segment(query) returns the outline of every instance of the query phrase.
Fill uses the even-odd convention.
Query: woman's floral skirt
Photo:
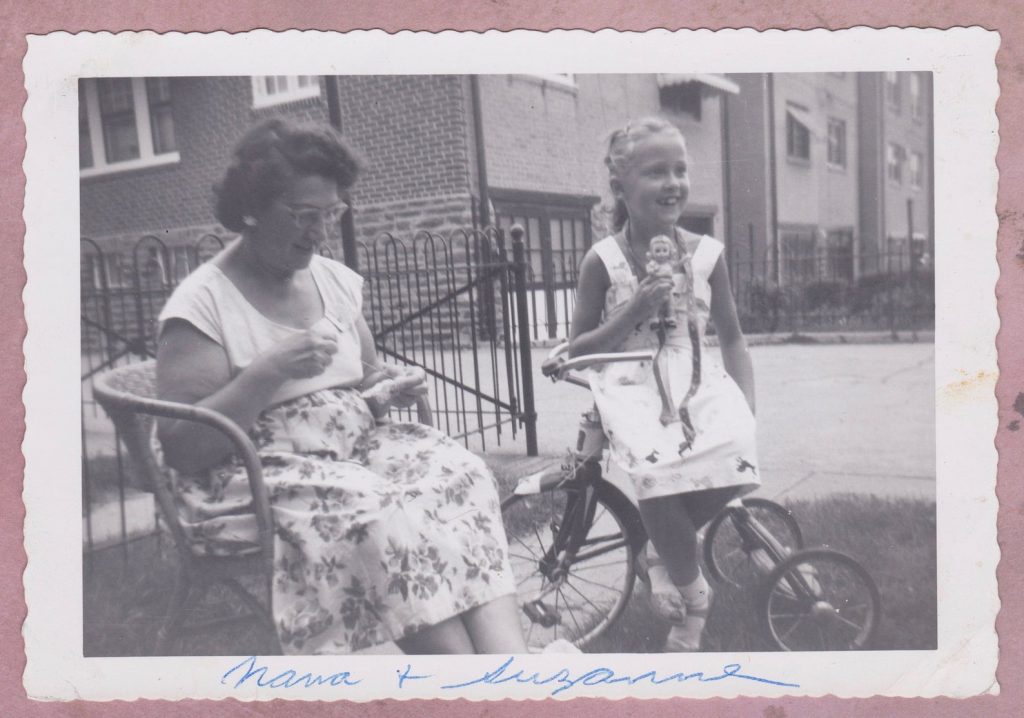
[[[270,408],[250,431],[260,453],[276,531],[273,612],[283,651],[288,654],[347,653],[399,638],[515,591],[494,480],[482,460],[437,430],[419,424],[397,423],[378,426],[357,391],[335,389],[317,392]],[[246,473],[235,461],[200,478],[172,476],[184,525],[198,554],[239,554],[258,545]]]

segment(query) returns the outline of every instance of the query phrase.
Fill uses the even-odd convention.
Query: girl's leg
[[[471,654],[475,652],[473,642],[460,616],[455,616],[440,623],[424,628],[411,636],[395,641],[403,653],[424,655],[437,654]]]
[[[460,616],[477,654],[503,653],[528,653],[518,614],[518,606],[514,595],[508,595],[496,599],[467,611]]]
[[[672,608],[675,602],[681,601],[684,605],[666,641],[666,651],[698,651],[710,604],[710,588],[700,571],[697,553],[697,529],[686,506],[685,495],[676,495],[639,502],[641,515],[653,544],[660,556],[659,564],[650,568],[651,591],[658,607]]]
[[[682,495],[684,503],[692,524],[698,531],[711,521],[716,515],[722,511],[729,502],[739,494],[741,487],[725,487],[692,492]]]
[[[692,583],[699,574],[697,551],[696,529],[686,508],[683,495],[672,495],[639,501],[638,505],[645,528],[672,582],[679,587]]]

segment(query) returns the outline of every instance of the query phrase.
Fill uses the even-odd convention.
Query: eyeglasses
[[[318,225],[322,222],[329,226],[333,226],[351,208],[345,201],[341,201],[326,208],[308,207],[297,207],[281,202],[290,214],[293,221],[298,228],[306,230]]]

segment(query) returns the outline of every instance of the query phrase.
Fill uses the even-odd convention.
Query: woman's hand
[[[391,405],[397,408],[404,408],[415,404],[418,399],[428,393],[427,378],[425,373],[421,370],[403,370],[398,367],[385,366],[385,371],[395,382],[395,392],[391,401]]]
[[[640,282],[636,291],[630,300],[628,308],[631,315],[637,320],[644,320],[656,314],[669,298],[673,287],[673,281],[671,276],[660,276],[653,274],[649,274]]]
[[[335,336],[311,330],[305,330],[280,342],[258,357],[254,363],[284,380],[310,378],[322,374],[333,360],[333,355],[338,351],[337,340]]]
[[[418,367],[406,368],[383,364],[377,371],[366,378],[362,395],[376,418],[384,417],[391,407],[404,408],[414,404],[418,398],[427,393],[426,373]]]

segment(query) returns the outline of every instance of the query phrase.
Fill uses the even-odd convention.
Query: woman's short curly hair
[[[232,159],[221,182],[215,187],[216,201],[215,216],[225,228],[237,232],[244,230],[243,216],[257,214],[285,192],[288,181],[297,176],[319,176],[336,181],[340,192],[355,183],[362,164],[358,155],[332,127],[321,125],[302,126],[276,117],[250,129],[237,144]]]

